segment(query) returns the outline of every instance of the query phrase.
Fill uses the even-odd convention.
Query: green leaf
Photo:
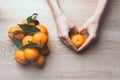
[[[43,47],[43,49],[48,49],[48,48],[47,44],[44,44]]]
[[[36,43],[28,42],[30,43],[24,46],[23,45],[23,49],[30,47],[41,47]]]
[[[20,49],[22,49],[23,45],[22,47],[22,43],[21,40],[17,39],[14,35],[14,38],[12,40],[16,46]]]
[[[34,35],[33,34],[40,31],[39,29],[31,25],[25,24],[18,24],[23,30],[26,34]]]
[[[33,21],[32,16],[31,16],[27,18],[27,23],[29,23]]]
[[[38,15],[39,14],[35,13],[32,15],[32,19],[34,19],[35,20]]]
[[[38,20],[33,20],[33,21],[35,24],[36,25],[40,24]]]
[[[20,30],[17,30],[13,32],[13,34],[17,34],[24,33],[24,32]]]
[[[34,21],[38,15],[39,14],[35,13],[34,14],[28,17],[27,19],[27,23],[34,22]]]
[[[17,34],[24,33],[24,32],[20,30],[17,30],[13,32],[9,32],[7,33]]]

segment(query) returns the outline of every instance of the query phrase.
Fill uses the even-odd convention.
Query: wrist
[[[101,17],[101,15],[95,14],[92,16],[93,20],[94,21],[99,22],[99,21]]]
[[[95,11],[93,16],[97,19],[100,19],[103,13],[106,6],[108,0],[98,0],[98,5]]]
[[[57,1],[58,0],[48,0],[48,2],[52,11],[53,14],[55,18],[60,16],[64,16],[64,15]]]

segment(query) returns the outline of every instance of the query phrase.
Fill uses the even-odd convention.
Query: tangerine
[[[24,50],[25,56],[25,58],[30,61],[36,60],[37,59],[39,55],[39,51],[35,48],[27,48]]]
[[[73,44],[78,48],[79,47],[85,42],[85,39],[83,35],[81,34],[77,34],[73,35],[71,39]]]
[[[13,40],[14,36],[18,39],[21,40],[23,39],[25,35],[22,29],[18,26],[14,26],[10,28],[8,32],[8,35],[11,40],[12,38]],[[16,31],[22,31],[19,33],[15,33],[17,34],[13,33]]]
[[[36,26],[40,31],[41,32],[45,33],[46,35],[48,33],[47,28],[43,25],[40,24]]]
[[[14,57],[17,62],[21,64],[26,64],[27,62],[27,60],[24,55],[24,51],[17,49],[19,50],[16,50]]]
[[[32,40],[32,42],[39,44],[42,43],[43,44],[47,43],[48,39],[48,37],[45,33],[39,32],[38,32],[34,34]]]
[[[25,36],[22,41],[22,45],[24,46],[28,44],[30,44],[28,43],[32,41],[32,36],[28,35],[29,36]]]

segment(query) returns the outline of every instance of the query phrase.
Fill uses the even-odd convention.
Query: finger
[[[78,30],[78,29],[75,25],[73,29],[75,34],[80,32]]]
[[[86,26],[81,26],[79,29],[79,33],[82,33],[84,30],[88,30],[84,27]]]
[[[62,42],[63,43],[67,46],[69,47],[69,45],[65,40],[63,36],[59,36],[59,37]]]
[[[73,28],[69,28],[69,34],[68,32],[69,36],[70,37],[71,37],[75,34],[79,33],[79,31],[77,27],[75,25]]]
[[[77,25],[71,25],[73,26],[69,26],[68,29],[69,30],[78,30],[76,26]]]
[[[67,46],[69,46],[69,45],[62,36],[61,38],[60,38],[63,43]]]
[[[93,38],[94,37],[89,36],[83,45],[79,48],[78,47],[78,52],[82,51],[85,47],[86,48],[89,43],[92,42]]]
[[[65,37],[64,38],[65,42],[68,44],[68,48],[69,47],[75,51],[77,51],[77,49],[72,43],[70,39],[71,38]]]

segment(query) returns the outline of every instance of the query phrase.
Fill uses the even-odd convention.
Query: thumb
[[[81,33],[85,30],[86,30],[85,26],[81,26],[79,29],[79,33]]]
[[[94,37],[89,36],[83,45],[79,48],[78,47],[78,52],[79,52],[85,48],[86,48],[89,43],[92,42],[93,38]]]

